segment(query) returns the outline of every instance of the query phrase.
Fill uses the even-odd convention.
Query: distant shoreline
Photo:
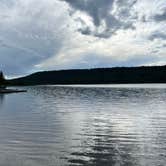
[[[73,85],[71,84],[76,85],[81,84],[85,85],[98,84],[135,84],[156,83],[166,83],[166,66],[143,66],[139,67],[123,67],[105,68],[83,69],[62,70],[50,71],[37,72],[27,76],[14,79],[6,80],[7,85],[13,85],[11,86],[20,85],[48,85],[46,84],[53,85]]]

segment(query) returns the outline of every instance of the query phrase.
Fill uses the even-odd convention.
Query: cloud
[[[156,21],[166,21],[166,7],[165,10],[160,14],[155,15],[154,18]]]
[[[36,63],[40,63],[40,61],[43,61],[53,55],[60,50],[63,45],[63,42],[68,35],[63,29],[67,29],[68,20],[68,16],[67,11],[63,5],[56,1],[52,1],[48,2],[44,0],[40,1],[38,0],[20,1],[18,0],[12,3],[6,3],[5,1],[1,1],[2,7],[1,5],[0,14],[2,18],[0,21],[0,38],[2,42],[0,46],[0,60],[2,65],[3,63],[2,69],[4,69],[7,73],[12,74],[12,70],[16,73],[24,73],[32,69]],[[55,12],[58,8],[58,14]]]
[[[130,8],[137,2],[134,0],[88,0],[90,1],[84,0],[76,0],[78,1],[72,0],[62,0],[68,3],[72,8],[72,15],[73,15],[78,18],[77,21],[79,20],[83,26],[78,29],[82,34],[87,35],[93,35],[97,37],[109,38],[113,33],[117,30],[121,28],[124,29],[129,28],[133,28],[130,19]],[[90,26],[87,21],[87,19],[82,18],[80,12],[82,12],[82,14],[87,14],[91,19],[93,26]]]
[[[151,34],[151,35],[149,39],[151,40],[155,40],[153,39],[159,38],[165,40],[166,40],[166,34],[159,32],[158,32]]]
[[[150,0],[69,0],[11,0],[0,0],[0,60],[1,64],[0,68],[5,71],[9,75],[15,75],[26,74],[40,70],[47,70],[77,68],[107,67],[120,66],[134,66],[141,65],[162,64],[166,63],[166,46],[166,36],[165,11],[166,7],[165,0],[152,1]]]
[[[121,30],[117,32],[117,35],[112,36],[111,40],[105,39],[100,39],[93,38],[89,36],[80,36],[76,38],[70,42],[72,46],[65,47],[55,56],[50,58],[46,61],[36,66],[37,68],[46,69],[50,69],[48,70],[63,68],[63,69],[74,68],[90,68],[103,67],[126,66],[130,66],[147,65],[158,61],[164,58],[164,52],[160,52],[160,50],[164,51],[164,49],[160,49],[164,46],[162,41],[151,41],[144,39],[137,34],[138,32],[131,30],[125,31],[127,30]],[[156,46],[160,44],[160,46],[157,50]]]

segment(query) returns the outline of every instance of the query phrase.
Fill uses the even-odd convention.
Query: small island
[[[6,80],[2,71],[0,71],[0,94],[11,93],[16,93],[23,92],[27,92],[24,90],[10,89],[7,88],[6,84]]]

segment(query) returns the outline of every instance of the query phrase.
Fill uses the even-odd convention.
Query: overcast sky
[[[0,69],[4,71],[9,76],[28,74],[35,71],[43,70],[47,70],[79,68],[91,68],[102,67],[125,66],[156,65],[166,64],[166,0],[0,0]]]

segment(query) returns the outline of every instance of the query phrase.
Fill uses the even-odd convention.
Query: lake
[[[166,162],[166,84],[158,84],[132,85],[101,85],[53,86],[20,87],[19,89],[26,89],[28,93],[21,93],[4,95],[0,94],[0,166],[91,166],[164,166]]]

